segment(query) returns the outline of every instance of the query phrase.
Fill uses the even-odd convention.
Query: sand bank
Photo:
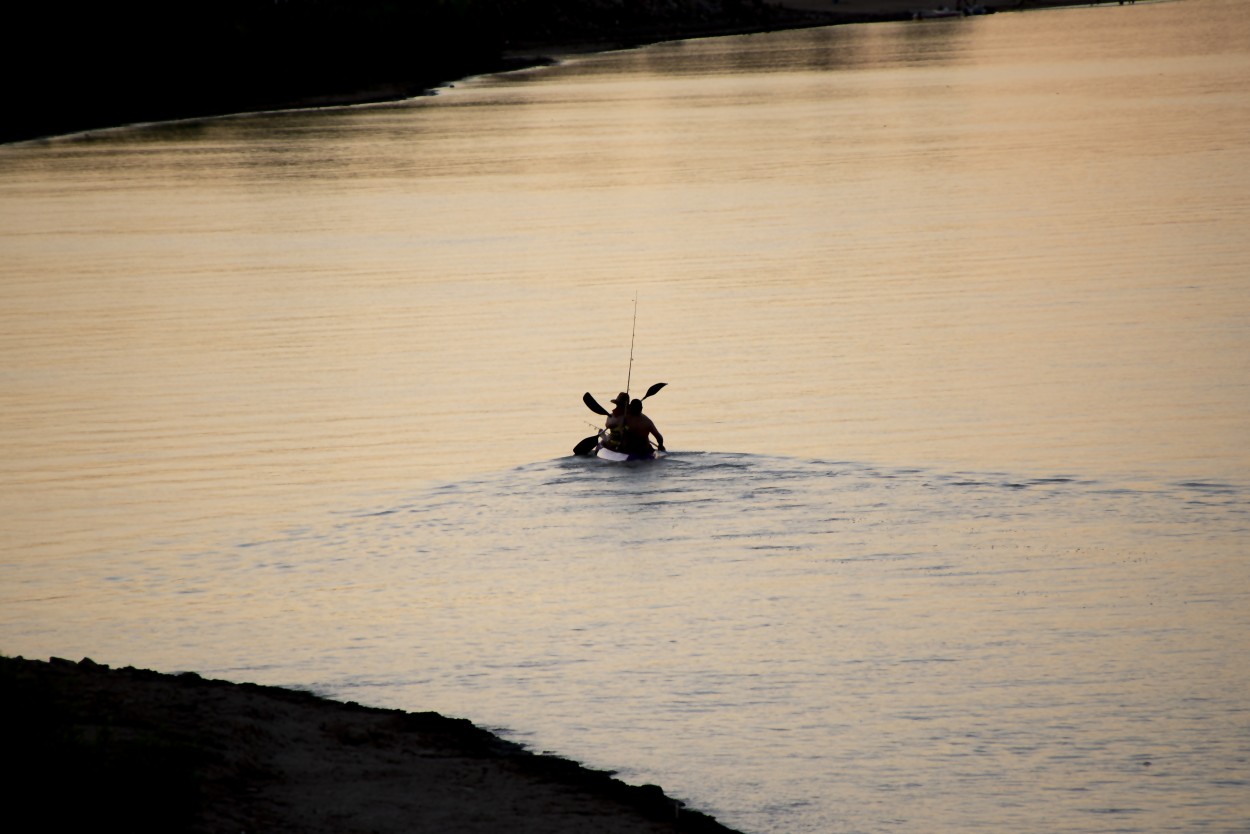
[[[533,754],[464,720],[335,702],[305,692],[205,679],[193,673],[170,675],[130,668],[113,670],[86,659],[79,662],[0,658],[0,694],[9,728],[8,760],[19,767],[9,795],[43,829],[337,834],[406,832],[654,834],[659,831],[734,834],[709,816],[686,808],[655,786],[632,786],[559,757]]]

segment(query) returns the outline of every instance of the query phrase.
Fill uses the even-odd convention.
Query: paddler
[[[605,424],[607,433],[605,445],[611,449],[618,449],[621,445],[629,399],[627,392],[620,392],[612,401],[614,408],[607,418]]]
[[[628,403],[628,409],[625,418],[625,426],[622,451],[632,455],[645,456],[653,451],[648,437],[652,435],[656,438],[656,446],[659,451],[665,451],[663,438],[651,419],[642,413],[643,405],[640,399],[634,399]]]

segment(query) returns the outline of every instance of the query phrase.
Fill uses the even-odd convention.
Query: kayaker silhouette
[[[649,459],[655,456],[648,438],[653,435],[658,442],[660,452],[665,451],[662,436],[649,417],[642,415],[642,401],[659,392],[668,383],[660,382],[651,386],[641,398],[630,401],[627,393],[622,392],[611,401],[614,406],[613,412],[608,412],[588,391],[582,396],[583,402],[591,411],[606,417],[605,428],[595,435],[585,438],[575,445],[573,452],[576,456],[607,456],[614,460],[635,459]],[[628,443],[634,451],[626,451],[625,446],[630,433],[636,438]],[[601,451],[609,454],[599,455]],[[622,455],[617,458],[610,455]]]
[[[653,435],[656,440],[656,447],[660,452],[665,451],[663,437],[651,419],[642,413],[643,405],[640,399],[633,399],[628,406],[628,412],[625,418],[625,429],[622,441],[622,450],[632,455],[646,455],[652,452],[649,436]]]
[[[627,393],[621,392],[611,401],[615,407],[608,416],[605,422],[605,427],[609,429],[617,428],[623,425],[629,402],[629,398]]]
[[[610,402],[615,406],[605,421],[605,432],[603,438],[603,442],[606,447],[615,450],[622,450],[629,397],[626,392],[621,392]]]

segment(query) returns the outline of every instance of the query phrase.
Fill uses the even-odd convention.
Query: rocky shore
[[[47,831],[122,830],[133,832],[267,832],[271,834],[389,834],[397,832],[657,834],[661,832],[734,833],[708,816],[686,807],[653,785],[631,786],[562,758],[531,753],[464,720],[325,700],[305,692],[205,679],[194,673],[171,675],[131,668],[115,669],[84,660],[0,658],[0,701],[5,709],[12,809]]]

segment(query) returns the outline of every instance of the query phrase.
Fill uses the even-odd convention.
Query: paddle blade
[[[650,387],[642,398],[645,399],[659,392],[668,383],[662,382],[654,384]]]
[[[583,401],[590,410],[598,414],[607,416],[609,412],[596,402],[589,392],[586,392],[583,397]]]
[[[596,435],[582,439],[574,448],[573,453],[577,456],[589,456],[594,452],[598,444],[599,437]]]

